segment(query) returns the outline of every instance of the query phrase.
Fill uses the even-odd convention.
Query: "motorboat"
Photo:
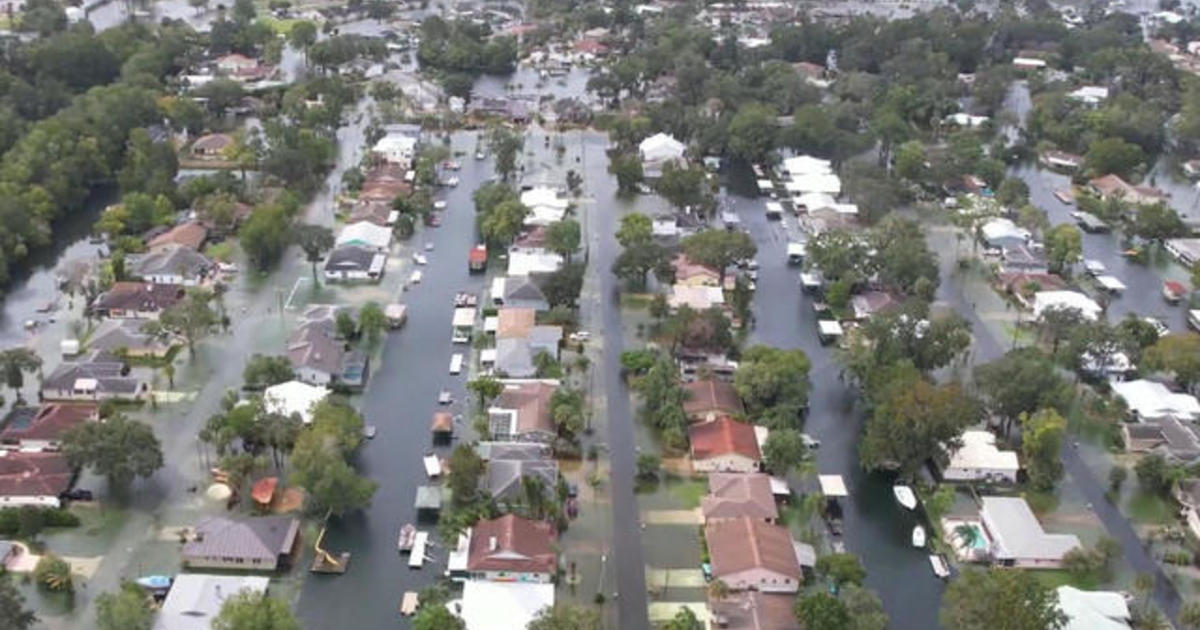
[[[372,425],[365,425],[363,432],[364,436],[368,439],[372,439],[376,436],[377,430],[376,426]]]
[[[450,405],[453,401],[453,397],[449,390],[442,390],[439,395],[438,399],[438,403],[442,405]]]
[[[920,524],[914,527],[912,534],[912,545],[916,548],[923,548],[926,543],[926,534],[924,529]]]
[[[475,152],[474,156],[476,160],[481,160],[485,158],[485,155],[483,151],[480,150]]]
[[[412,257],[415,263],[419,265],[424,265],[428,263],[426,256],[423,254],[418,252],[414,252]]]
[[[173,582],[173,578],[165,575],[150,575],[141,577],[135,579],[135,583],[142,588],[151,591],[164,591],[168,590]]]
[[[427,242],[424,246],[425,251],[432,251],[434,248],[434,244],[431,242]]]
[[[416,537],[417,531],[416,527],[411,523],[406,523],[401,527],[398,539],[398,551],[405,552],[411,551]]]
[[[893,492],[897,501],[905,508],[911,510],[915,509],[917,502],[916,496],[910,486],[897,484],[893,488]]]
[[[944,559],[940,555],[932,554],[929,557],[930,564],[935,575],[939,578],[944,579],[950,576],[950,571]]]
[[[438,200],[433,203],[434,210],[444,210],[447,206],[447,201],[443,200]]]

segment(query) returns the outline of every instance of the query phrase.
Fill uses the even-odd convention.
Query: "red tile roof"
[[[468,556],[468,572],[497,571],[535,573],[555,573],[557,564],[554,546],[557,534],[553,525],[547,522],[528,519],[513,514],[509,514],[498,518],[479,522],[473,528]]]
[[[753,426],[724,417],[715,421],[696,424],[689,427],[689,435],[693,459],[701,460],[731,454],[739,454],[756,461],[762,459]]]
[[[702,513],[706,520],[736,518],[745,516],[764,520],[777,518],[778,513],[768,476],[760,473],[711,473],[708,479],[708,494],[701,499]]]
[[[719,271],[710,266],[695,262],[683,254],[679,254],[671,260],[675,271],[676,282],[683,282],[691,278],[702,276],[707,279],[711,279],[714,286],[720,279],[720,275]]]
[[[147,246],[152,249],[161,246],[174,243],[188,247],[194,250],[199,250],[207,238],[208,230],[202,224],[193,221],[176,226],[151,240]]]
[[[66,457],[60,453],[46,452],[23,452],[9,451],[0,456],[0,497],[58,496],[69,488],[73,474],[72,469]]]
[[[40,407],[30,421],[22,426],[6,425],[0,433],[0,441],[14,443],[24,440],[57,440],[67,431],[84,422],[97,419],[98,406],[93,403],[46,403]]]
[[[705,536],[711,559],[713,575],[718,578],[752,569],[764,569],[799,580],[802,579],[802,571],[795,552],[794,541],[786,528],[756,519],[744,517],[735,519],[711,521],[705,525]]]
[[[690,417],[702,416],[711,412],[720,415],[740,415],[744,413],[744,407],[733,386],[727,382],[710,379],[705,379],[683,384],[685,395],[683,406],[685,413]]]

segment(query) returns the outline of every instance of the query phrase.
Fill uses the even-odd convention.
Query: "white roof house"
[[[1056,291],[1043,291],[1035,293],[1033,303],[1035,317],[1040,318],[1045,311],[1057,309],[1076,309],[1084,319],[1093,321],[1099,318],[1102,309],[1096,302],[1079,292],[1064,290]]]
[[[1067,552],[1080,547],[1080,540],[1073,534],[1047,534],[1023,498],[1015,497],[983,496],[980,516],[992,545],[991,553],[998,565],[1009,567],[1036,568],[1055,568],[1060,566],[1063,557]]]
[[[834,174],[828,173],[824,174],[806,174],[795,176],[785,183],[786,190],[794,197],[799,197],[806,193],[826,193],[832,195],[839,195],[842,191],[840,178]]]
[[[385,251],[389,248],[392,237],[392,229],[377,225],[368,221],[360,221],[346,225],[338,235],[335,246],[354,245],[380,251]]]
[[[808,212],[813,212],[827,208],[834,208],[837,204],[836,200],[829,194],[822,192],[809,192],[800,195],[794,199],[795,206],[803,206]]]
[[[1027,230],[1018,226],[1012,221],[1006,218],[994,218],[983,224],[980,228],[980,234],[987,245],[994,247],[1002,247],[1025,244],[1031,237],[1031,233]]]
[[[524,225],[545,226],[563,220],[569,205],[569,201],[559,196],[556,190],[546,187],[536,187],[521,193],[520,202],[531,210],[524,220]]]
[[[1081,102],[1090,105],[1097,105],[1108,99],[1109,93],[1108,88],[1100,86],[1083,86],[1067,94],[1069,99]]]
[[[959,112],[947,116],[944,120],[946,123],[965,128],[975,128],[980,127],[990,120],[988,116],[974,116],[963,112]]]
[[[552,273],[560,268],[563,263],[563,257],[558,254],[539,249],[512,250],[509,255],[507,272],[509,276],[527,276],[538,273]]]
[[[706,310],[714,306],[724,305],[724,295],[721,287],[680,285],[673,285],[668,300],[669,306],[674,309],[686,305],[695,310]]]
[[[817,158],[807,155],[803,155],[796,157],[788,158],[783,161],[783,170],[792,178],[803,175],[822,174],[833,174],[831,161]]]
[[[950,453],[948,463],[942,472],[944,479],[952,481],[965,481],[988,480],[1015,483],[1020,466],[1016,452],[1001,450],[996,446],[996,438],[991,432],[983,430],[967,430],[961,436],[961,446]]]
[[[643,140],[639,145],[639,154],[644,162],[663,162],[682,159],[686,148],[684,144],[668,134],[658,133]]]
[[[298,414],[304,424],[312,423],[312,409],[330,395],[330,390],[324,387],[311,385],[297,380],[293,380],[266,388],[263,394],[263,404],[266,412],[290,417],[293,414]]]
[[[191,573],[181,573],[176,575],[167,596],[162,605],[154,630],[209,630],[213,619],[218,615],[225,601],[244,590],[266,595],[270,579],[266,577],[234,576]]]
[[[467,630],[506,630],[526,627],[541,610],[554,605],[554,585],[549,583],[497,582],[481,580],[469,580],[464,583],[462,600],[448,603],[449,610],[465,622]]]
[[[1200,419],[1200,403],[1195,396],[1170,391],[1167,387],[1160,383],[1143,379],[1113,383],[1112,388],[1115,395],[1123,400],[1131,412],[1141,420],[1151,420],[1170,416],[1182,420],[1193,420]]]
[[[1122,593],[1111,591],[1084,591],[1064,584],[1056,589],[1059,607],[1068,620],[1061,630],[1129,630],[1131,615],[1125,597]]]
[[[409,165],[414,158],[417,141],[416,137],[395,133],[384,135],[372,148],[372,153],[393,164]]]

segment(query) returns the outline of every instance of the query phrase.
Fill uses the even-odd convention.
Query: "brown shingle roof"
[[[0,497],[11,496],[58,496],[69,488],[73,472],[65,456],[60,453],[42,452],[24,452],[8,451],[0,455]]]
[[[711,559],[713,575],[718,578],[752,569],[764,569],[800,580],[803,573],[796,557],[794,543],[788,530],[780,526],[746,517],[736,519],[712,521],[705,525],[705,535]]]
[[[554,545],[557,535],[553,525],[543,521],[535,521],[511,514],[478,523],[473,528],[468,556],[468,571],[497,571],[543,573],[555,573],[557,563]]]
[[[501,308],[498,312],[497,338],[526,338],[535,324],[536,312],[533,308]]]
[[[194,221],[178,225],[151,240],[148,244],[148,248],[152,249],[172,243],[179,244],[194,250],[198,250],[206,240],[208,231],[201,223]]]
[[[97,297],[91,308],[96,312],[103,314],[113,310],[155,312],[165,310],[177,304],[185,295],[185,290],[182,285],[170,284],[158,284],[138,282],[115,282],[106,292]]]
[[[689,429],[692,459],[701,460],[729,454],[739,454],[756,461],[760,460],[760,453],[754,429],[751,425],[724,417],[715,421],[692,425]]]
[[[727,382],[708,379],[683,384],[685,395],[683,406],[685,413],[691,418],[704,420],[703,416],[712,413],[719,415],[744,415],[744,407],[733,386]]]
[[[801,626],[795,616],[793,609],[795,597],[784,594],[770,594],[752,591],[733,593],[721,599],[709,598],[709,606],[713,616],[722,619],[719,627],[725,630],[800,630]]]
[[[550,412],[550,399],[558,386],[538,381],[518,383],[506,382],[504,390],[492,405],[497,408],[517,410],[517,434],[540,431],[554,434],[555,429]]]
[[[775,519],[778,515],[768,476],[764,474],[712,473],[708,479],[709,484],[708,493],[701,501],[702,513],[706,520],[737,518],[744,516],[764,520]]]

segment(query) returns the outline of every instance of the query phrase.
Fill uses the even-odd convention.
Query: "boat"
[[[1167,281],[1163,283],[1162,293],[1163,297],[1168,303],[1175,304],[1180,302],[1187,292],[1186,288],[1182,283],[1174,281]]]
[[[1084,266],[1087,273],[1093,276],[1098,276],[1106,273],[1107,269],[1103,262],[1096,260],[1089,259],[1084,261]]]
[[[410,277],[410,284],[419,284],[422,279],[422,272],[418,270],[415,270]]]
[[[424,246],[425,251],[432,251],[434,248],[434,244],[431,242],[427,242]]]
[[[463,355],[460,353],[455,353],[452,357],[449,370],[450,374],[458,375],[461,371],[463,366]]]
[[[909,486],[897,484],[893,488],[893,492],[898,502],[907,509],[911,510],[915,509],[917,502],[917,498],[912,490]]]
[[[414,252],[412,257],[415,263],[419,265],[426,265],[428,261],[427,260],[426,256],[418,252]]]
[[[425,555],[428,542],[428,532],[419,531],[415,533],[414,540],[410,554],[409,565],[410,569],[420,569],[425,561]]]
[[[417,592],[409,591],[403,594],[402,600],[400,606],[400,614],[404,616],[411,616],[415,614],[419,606],[419,596]]]
[[[926,543],[926,536],[924,528],[920,525],[914,527],[912,534],[912,546],[918,548],[923,548]]]
[[[1074,202],[1074,196],[1070,190],[1059,189],[1054,191],[1053,194],[1060,202],[1066,205],[1072,205]]]
[[[411,523],[407,523],[401,527],[398,539],[398,551],[405,552],[411,551],[414,543],[417,532],[416,526]]]
[[[932,554],[928,556],[930,564],[935,575],[939,578],[944,579],[950,576],[950,571],[944,559],[939,554]]]
[[[364,436],[368,439],[372,439],[376,436],[377,430],[374,425],[368,425],[364,427]]]
[[[480,150],[481,151],[476,151],[474,156],[476,160],[480,160],[484,159],[485,155],[484,152]]]
[[[173,581],[172,577],[161,575],[150,575],[137,578],[134,582],[141,588],[151,591],[165,591],[169,589]]]
[[[451,393],[447,390],[442,390],[439,395],[438,399],[438,403],[442,405],[447,405],[453,403],[453,398]]]

